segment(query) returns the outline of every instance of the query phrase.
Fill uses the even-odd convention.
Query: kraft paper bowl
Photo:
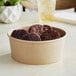
[[[66,36],[66,32],[63,30],[59,28],[54,27],[61,33],[62,37],[61,37],[57,39],[44,41],[30,41],[17,39],[13,37],[11,37],[11,35],[12,31],[8,33],[10,43],[11,53],[12,58],[17,61],[25,64],[34,64],[32,65],[37,64],[41,65],[44,64],[49,64],[57,62],[61,60],[63,51],[64,49],[65,42]],[[25,29],[27,28],[26,26]]]

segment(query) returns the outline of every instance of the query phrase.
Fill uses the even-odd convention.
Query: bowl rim
[[[30,43],[44,43],[57,41],[63,39],[67,37],[67,35],[66,31],[61,28],[53,26],[49,26],[52,27],[56,28],[64,32],[65,33],[62,37],[51,40],[41,41],[35,41],[23,40],[15,38],[11,36],[12,31],[16,29],[13,29],[7,33],[7,37],[8,35],[9,39],[12,39],[20,42],[27,43],[25,42]],[[24,27],[15,28],[18,29],[27,28],[31,26],[22,26]]]

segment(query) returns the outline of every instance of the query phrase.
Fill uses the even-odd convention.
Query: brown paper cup
[[[57,28],[57,29],[62,35],[62,37],[57,39],[45,41],[30,41],[22,40],[11,37],[11,34],[10,36],[11,33],[8,33],[9,38],[10,42],[11,52],[12,58],[19,62],[27,64],[47,64],[54,63],[60,61],[64,48],[65,40],[66,36],[66,32],[64,30]]]

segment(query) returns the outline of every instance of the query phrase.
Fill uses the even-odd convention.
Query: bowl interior
[[[61,28],[53,27],[54,29],[58,31],[61,35],[61,37],[60,38],[56,38],[59,39],[66,36],[66,32],[62,29]],[[7,33],[8,37],[11,37],[11,33],[13,32],[13,30],[20,29],[28,30],[30,26],[26,26],[26,27],[17,28],[12,30],[10,31]],[[29,42],[40,42],[53,41],[57,39],[54,39],[52,40],[40,41],[28,41]],[[27,40],[21,40],[23,41],[27,41]],[[16,40],[20,40],[22,39],[18,39]],[[12,37],[12,38],[17,39],[13,37]]]

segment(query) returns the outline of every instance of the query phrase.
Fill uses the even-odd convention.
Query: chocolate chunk
[[[59,33],[55,30],[48,30],[44,32],[43,32],[41,36],[41,40],[43,41],[48,40],[52,40],[60,37],[60,33]]]
[[[13,37],[20,39],[22,39],[22,36],[28,33],[24,30],[14,30],[11,35]]]
[[[29,33],[36,33],[40,35],[42,34],[43,30],[43,26],[39,24],[35,24],[37,25],[34,25],[29,28]]]
[[[41,40],[40,36],[34,33],[30,33],[26,35],[24,35],[22,39],[24,40],[35,41],[41,41]]]
[[[47,25],[43,25],[43,31],[52,30],[52,27],[51,27]]]
[[[52,39],[56,39],[61,37],[60,33],[55,29],[56,30],[52,30],[51,32],[52,34],[51,33]]]
[[[51,40],[52,38],[50,34],[50,31],[48,30],[44,32],[43,32],[41,36],[41,40],[43,41],[47,40]]]

